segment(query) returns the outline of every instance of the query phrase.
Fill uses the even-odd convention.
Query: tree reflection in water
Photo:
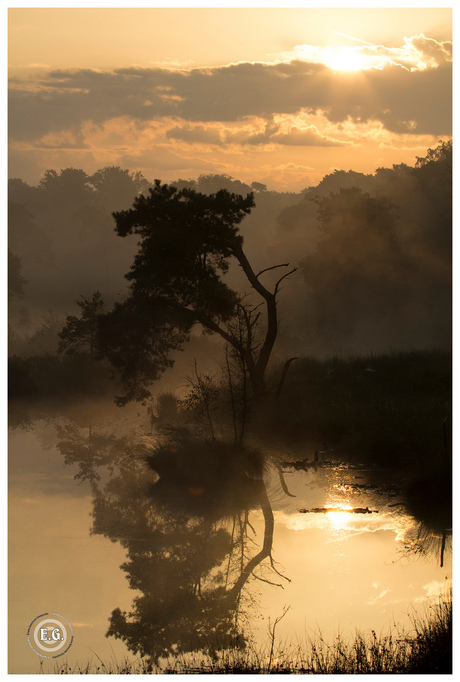
[[[95,415],[75,421],[66,420],[58,425],[59,447],[67,465],[78,465],[77,478],[90,483],[93,495],[93,534],[102,535],[124,546],[128,558],[122,566],[131,587],[136,593],[129,612],[116,608],[112,611],[107,635],[122,639],[130,651],[144,657],[152,665],[165,657],[199,651],[215,656],[218,649],[247,647],[247,634],[243,630],[245,611],[244,588],[251,577],[280,585],[272,557],[274,518],[264,483],[266,463],[260,452],[247,447],[194,436],[181,426],[152,438],[150,425],[138,420],[138,427],[123,430],[122,422],[129,425],[130,421],[100,418]],[[415,523],[405,537],[407,552],[436,552],[442,561],[450,547],[451,519],[449,474],[442,472],[438,477],[431,475],[428,483],[415,479],[412,488],[399,489],[400,503],[388,505],[387,510],[393,515],[413,516]],[[325,491],[329,487],[340,494],[346,472],[335,469],[330,471],[318,470],[310,483],[316,481]],[[251,511],[261,510],[264,521],[263,539],[256,545],[251,520]],[[366,504],[372,505],[372,493],[366,493]],[[375,475],[380,479],[384,472],[376,470]]]
[[[176,432],[160,444],[140,433],[125,437],[68,424],[59,430],[60,440],[58,446],[68,464],[79,463],[78,478],[90,481],[93,494],[93,534],[101,534],[126,548],[127,560],[121,567],[126,573],[130,588],[137,591],[129,613],[116,608],[112,611],[107,635],[122,639],[131,651],[144,657],[152,664],[164,657],[200,650],[214,657],[217,651],[227,648],[246,648],[247,638],[242,629],[244,618],[242,591],[248,580],[264,559],[269,559],[270,570],[277,573],[271,554],[272,550],[274,518],[263,480],[264,462],[260,452],[243,446],[195,438],[184,430]],[[261,509],[264,520],[264,534],[261,548],[255,546],[249,511]]]
[[[445,554],[452,550],[452,478],[451,461],[443,462],[443,463],[427,475],[419,476],[414,479],[405,491],[406,509],[417,521],[415,528],[407,534],[407,541],[409,552],[426,555],[433,554],[439,557],[440,568],[444,566]]]

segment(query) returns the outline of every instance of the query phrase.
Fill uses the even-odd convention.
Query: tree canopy
[[[251,194],[245,200],[224,190],[210,196],[186,189],[179,191],[173,186],[161,185],[158,180],[148,197],[137,196],[132,209],[115,213],[117,235],[139,234],[141,238],[140,249],[127,276],[134,296],[148,292],[149,296],[170,309],[187,308],[194,312],[195,316],[214,320],[227,319],[233,311],[236,301],[234,292],[221,280],[220,275],[228,271],[228,260],[242,243],[237,226],[254,205]]]
[[[97,318],[102,312],[104,306],[101,293],[98,291],[93,294],[91,299],[81,296],[77,303],[82,312],[80,317],[72,315],[67,316],[66,320],[66,324],[58,335],[61,339],[59,345],[59,352],[73,353],[80,352],[87,352],[92,359],[95,346],[97,333]]]
[[[124,303],[117,304],[112,311],[101,319],[100,330],[101,350],[120,371],[127,392],[120,403],[133,399],[143,399],[149,395],[148,387],[171,363],[170,352],[181,347],[188,339],[193,326],[200,323],[207,332],[220,335],[245,362],[255,394],[262,395],[266,391],[264,375],[277,333],[276,298],[282,275],[271,292],[261,283],[260,276],[266,271],[287,265],[274,266],[255,274],[243,250],[243,238],[237,227],[254,206],[253,193],[243,197],[223,189],[211,195],[206,195],[189,188],[178,189],[157,180],[147,196],[137,196],[131,209],[114,213],[117,234],[122,237],[135,234],[140,237],[138,252],[126,277],[130,283],[130,294]],[[265,304],[267,313],[265,337],[258,343],[255,338],[255,330],[260,317],[253,306],[244,302],[243,296],[228,286],[222,277],[227,273],[232,257],[240,265],[249,283]]]

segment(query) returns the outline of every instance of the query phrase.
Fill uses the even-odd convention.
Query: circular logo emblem
[[[73,641],[73,630],[70,624],[65,618],[58,614],[54,613],[46,613],[40,615],[33,620],[28,629],[27,634],[28,641],[31,648],[35,653],[44,658],[57,658],[67,652]]]

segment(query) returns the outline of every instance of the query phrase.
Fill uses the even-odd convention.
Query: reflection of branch
[[[289,583],[292,580],[282,574],[276,569],[272,555],[270,553],[270,561],[272,569],[282,578],[288,581]]]
[[[269,623],[269,630],[271,642],[271,645],[269,659],[267,668],[270,672],[274,650],[275,636],[275,632],[277,624],[281,621],[289,610],[291,606],[284,606],[282,615],[276,618],[272,628],[270,630],[270,620]]]
[[[441,546],[440,557],[440,567],[443,568],[444,560],[444,556],[446,541],[446,537],[447,533],[446,530],[443,530],[442,542]]]
[[[283,585],[281,584],[275,583],[254,574],[253,577],[256,579],[269,584],[273,586],[279,587],[283,589],[284,589]]]
[[[254,535],[258,535],[257,534],[254,528],[251,523],[247,519],[247,524],[252,531]],[[246,533],[246,537],[248,537],[247,531]]]
[[[292,497],[296,497],[296,495],[290,493],[288,489],[285,481],[283,472],[279,463],[275,463],[279,475],[281,487],[282,487],[284,493],[288,496]]]
[[[260,502],[264,517],[265,525],[263,546],[259,553],[252,558],[242,570],[241,574],[230,591],[230,595],[235,596],[240,593],[244,585],[254,570],[263,560],[271,555],[273,541],[274,521],[273,514],[263,481],[260,481]]]
[[[230,568],[230,562],[234,544],[234,535],[235,529],[236,517],[237,516],[233,515],[233,523],[231,539],[229,556],[228,557],[228,561],[226,579],[225,587],[227,587],[228,583]]]

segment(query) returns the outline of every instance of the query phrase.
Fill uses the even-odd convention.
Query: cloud
[[[344,146],[346,143],[319,133],[316,127],[312,125],[292,125],[271,121],[262,122],[262,128],[258,119],[254,122],[247,122],[238,130],[224,128],[221,124],[218,128],[199,125],[194,126],[184,123],[166,131],[165,136],[168,140],[174,139],[192,144],[225,146],[230,144],[259,146],[267,145],[296,146],[330,146],[335,147]]]
[[[189,158],[181,156],[169,150],[159,146],[153,146],[138,152],[125,153],[120,156],[120,164],[124,167],[134,167],[143,171],[151,172],[180,171],[210,171],[214,169],[215,165],[196,157]]]
[[[271,144],[277,144],[287,146],[325,146],[335,147],[344,146],[345,143],[320,134],[314,126],[309,126],[305,128],[301,128],[293,126],[284,131],[278,126],[272,126],[268,123],[264,132],[248,136],[240,140],[241,143],[254,145]]]
[[[191,144],[195,143],[217,145],[221,146],[224,144],[220,133],[217,129],[200,126],[196,126],[192,127],[188,125],[177,126],[169,130],[167,130],[165,135],[167,139],[172,139],[184,141]]]
[[[411,72],[400,66],[390,65],[382,70],[373,69],[363,72],[345,74],[341,86],[336,88],[329,99],[329,108],[325,114],[331,122],[340,123],[350,120],[358,124],[373,121],[380,122],[389,132],[438,135],[450,135],[452,127],[452,70],[450,64],[444,64],[438,68]]]
[[[405,47],[414,49],[426,59],[423,60],[427,68],[428,67],[434,68],[444,63],[448,63],[452,62],[452,42],[450,41],[439,42],[431,38],[427,38],[424,34],[422,34],[409,38],[405,38]]]
[[[389,593],[389,589],[383,587],[383,589],[380,585],[373,583],[372,587],[375,589],[379,590],[377,594],[373,597],[369,597],[367,601],[366,600],[365,605],[369,606],[373,605],[378,601],[380,600]]]
[[[400,47],[389,47],[363,42],[367,44],[341,47],[319,47],[305,44],[295,46],[293,50],[281,53],[277,58],[283,61],[291,61],[299,59],[331,66],[335,64],[340,68],[340,59],[352,55],[355,59],[355,63],[360,64],[365,69],[381,69],[390,64],[401,66],[412,71],[433,68],[452,61],[452,42],[448,41],[440,42],[421,34],[408,38],[404,38],[404,44]],[[344,36],[354,40],[351,36]]]
[[[380,122],[386,129],[395,133],[449,135],[451,131],[451,64],[448,59],[449,44],[437,42],[422,35],[407,39],[407,52],[413,51],[429,60],[432,68],[411,70],[400,64],[387,64],[384,68],[350,72],[336,72],[322,64],[298,59],[290,62],[264,63],[242,63],[206,69],[175,70],[160,68],[123,68],[107,71],[92,69],[62,70],[51,71],[38,81],[14,82],[10,94],[10,136],[17,140],[36,140],[49,133],[68,129],[76,133],[87,120],[100,125],[114,118],[127,117],[144,125],[165,118],[172,118],[181,123],[170,129],[168,138],[210,144],[221,144],[219,133],[206,124],[214,123],[225,124],[238,122],[242,125],[253,116],[270,121],[276,115],[314,114],[321,111],[331,123],[344,123],[350,120],[357,125],[372,121]],[[321,145],[331,146],[339,143],[310,128],[247,136],[243,144]],[[361,50],[382,50],[387,48],[360,46]],[[238,142],[230,134],[228,141]]]

